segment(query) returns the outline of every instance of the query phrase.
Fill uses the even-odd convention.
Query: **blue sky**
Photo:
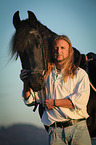
[[[25,19],[28,17],[27,10],[33,11],[37,17],[39,21],[53,31],[59,34],[64,34],[68,36],[71,40],[73,46],[77,48],[80,52],[85,54],[89,52],[93,52],[96,53],[96,19],[96,1],[94,0],[7,0],[9,1],[4,0],[1,2],[0,0],[0,125],[7,126],[16,123],[28,123],[33,124],[40,127],[44,127],[43,126],[41,122],[37,110],[34,114],[32,111],[32,108],[29,108],[26,106],[24,104],[21,97],[22,92],[23,84],[19,78],[19,76],[21,68],[20,60],[18,59],[17,61],[13,60],[9,61],[10,59],[9,50],[9,46],[10,40],[15,31],[15,30],[12,23],[13,14],[18,10],[20,11],[20,15],[21,19]]]

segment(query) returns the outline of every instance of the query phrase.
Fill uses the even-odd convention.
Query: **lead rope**
[[[44,97],[44,102],[46,99],[46,93],[45,84],[43,89]]]
[[[35,108],[34,106],[33,112],[35,112],[37,108],[38,104],[36,100],[36,92],[34,92],[35,104]]]
[[[90,81],[90,85],[95,92],[96,92],[96,88],[93,86],[91,82]]]
[[[34,92],[35,102],[35,108],[34,106],[33,112],[35,112],[37,108],[38,104],[36,100],[36,92]],[[44,97],[44,102],[46,99],[46,95],[45,84],[43,89]]]

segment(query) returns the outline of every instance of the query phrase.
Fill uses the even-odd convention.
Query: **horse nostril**
[[[36,91],[36,92],[42,89],[43,89],[44,85],[44,79],[43,75],[39,73],[34,73],[36,74],[30,74],[28,79],[29,81],[29,83],[30,87],[34,90],[32,91]]]

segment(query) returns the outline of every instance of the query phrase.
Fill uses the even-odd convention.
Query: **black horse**
[[[53,38],[57,36],[57,34],[53,32],[45,26],[40,23],[37,19],[33,12],[29,11],[28,12],[28,19],[24,20],[21,21],[19,15],[19,11],[18,11],[14,14],[13,19],[13,24],[16,30],[16,31],[11,41],[11,50],[12,56],[16,55],[16,57],[19,55],[22,65],[22,68],[27,69],[28,73],[28,79],[30,87],[34,90],[32,91],[38,91],[44,88],[44,77],[46,74],[48,66],[48,63],[52,63],[51,50],[51,43],[53,39]],[[95,107],[96,101],[96,92],[94,92],[91,88],[91,92],[90,99],[88,105],[88,113],[89,113],[91,117],[88,118],[87,122],[89,130],[91,137],[96,137],[96,111]],[[74,51],[74,61],[75,65],[79,66],[80,65],[83,69],[84,64],[87,64],[85,60],[77,49],[73,47]],[[90,70],[92,70],[94,65],[90,65],[91,68],[90,69],[88,64],[89,71]],[[93,82],[95,77],[94,75]],[[96,81],[95,84],[94,86],[96,86]],[[88,75],[91,75],[91,71],[90,74]],[[40,116],[42,115],[41,113]]]
[[[30,87],[36,92],[37,91],[41,90],[44,86],[44,76],[47,70],[48,64],[48,62],[52,59],[48,56],[50,56],[50,46],[52,38],[56,35],[56,34],[51,31],[44,26],[38,21],[37,20],[35,16],[32,12],[28,11],[28,14],[29,18],[21,21],[19,15],[19,11],[18,11],[14,14],[13,19],[13,24],[16,30],[16,31],[11,41],[11,50],[12,56],[16,55],[16,57],[19,55],[22,65],[22,68],[27,70],[28,72],[28,78]]]
[[[91,52],[85,55],[83,54],[81,54],[81,58],[80,67],[84,69],[88,74],[90,82],[90,96],[87,108],[88,110],[88,112],[90,116],[87,120],[87,123],[88,127],[91,137],[96,137],[96,54]],[[87,60],[86,58],[87,56]]]

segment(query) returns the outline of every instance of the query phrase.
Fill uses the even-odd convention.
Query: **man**
[[[87,108],[87,104],[89,99],[90,89],[88,76],[84,70],[80,68],[77,68],[74,64],[73,51],[71,43],[68,37],[64,35],[56,37],[53,41],[53,45],[52,52],[54,63],[48,67],[48,71],[46,75],[45,82],[46,96],[46,100],[44,100],[44,96],[43,91],[38,92],[37,95],[37,99],[42,103],[45,108],[45,110],[42,116],[41,120],[43,124],[49,127],[48,134],[49,132],[49,145],[63,145],[67,144],[78,145],[91,145],[91,141],[87,127],[86,123],[86,119],[88,118]],[[33,101],[34,94],[30,88],[29,89],[27,78],[27,74],[26,70],[22,70],[21,77],[21,78],[24,82],[24,93],[23,97],[26,105],[32,103]]]

